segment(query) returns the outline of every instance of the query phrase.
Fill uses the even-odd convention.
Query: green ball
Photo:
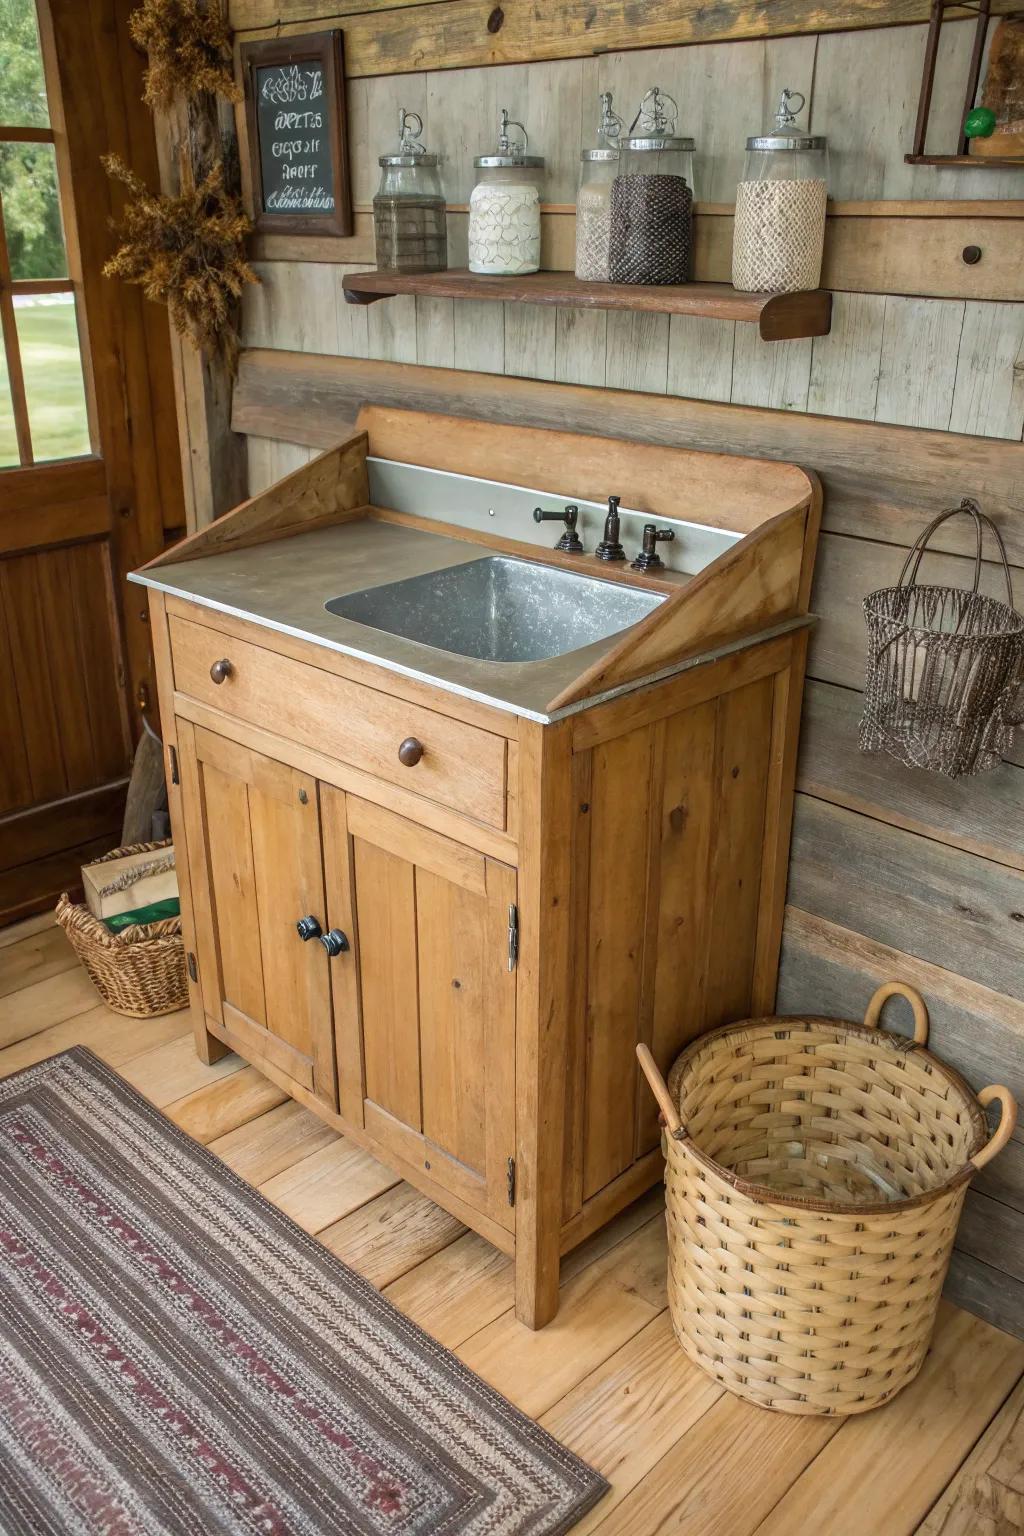
[[[964,133],[969,138],[979,137],[984,138],[990,137],[996,126],[996,113],[988,107],[977,107],[967,114],[964,124]]]

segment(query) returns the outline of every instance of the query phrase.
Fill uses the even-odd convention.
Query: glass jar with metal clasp
[[[826,221],[828,154],[826,137],[811,134],[797,125],[797,116],[806,103],[803,94],[784,89],[771,132],[747,139],[744,176],[736,192],[732,273],[733,286],[743,291],[778,293],[812,290],[820,284]]]
[[[674,99],[655,85],[644,96],[628,133],[619,140],[620,164],[611,190],[611,236],[609,270],[611,281],[634,284],[683,284],[691,279],[693,267],[693,191],[694,139],[676,134],[678,108]]]
[[[446,202],[440,185],[437,156],[428,153],[419,139],[424,127],[418,113],[399,108],[399,144],[396,152],[379,156],[381,183],[372,203],[377,269],[411,272],[444,271],[447,267]]]
[[[582,281],[609,281],[611,193],[619,162],[618,140],[623,126],[622,120],[613,112],[611,91],[600,94],[601,109],[596,147],[583,150],[580,155],[581,165],[576,207],[575,277]]]
[[[524,125],[510,119],[508,109],[503,107],[496,152],[474,158],[477,180],[470,197],[469,226],[469,269],[472,273],[513,276],[539,271],[541,238],[540,193],[545,159],[527,154],[528,136]],[[518,128],[521,138],[511,131]]]

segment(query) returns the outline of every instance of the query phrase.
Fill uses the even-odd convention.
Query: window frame
[[[47,0],[34,1],[50,126],[14,126],[0,123],[0,145],[8,143],[50,144],[55,150],[57,188],[68,276],[60,279],[15,279],[12,275],[2,199],[0,191],[0,342],[5,356],[19,462],[1,467],[0,472],[68,463],[97,454],[95,403],[83,302],[82,283],[62,109]],[[74,296],[89,446],[86,454],[39,460],[35,458],[14,299],[19,296],[69,293]]]

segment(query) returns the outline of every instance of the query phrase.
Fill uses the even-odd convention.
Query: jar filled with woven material
[[[597,147],[581,151],[581,166],[576,208],[576,242],[575,275],[580,281],[609,281],[611,193],[619,162],[618,141],[622,123],[612,110],[612,94],[604,91],[601,95],[601,115],[598,127]]]
[[[828,170],[827,140],[822,136],[808,134],[797,127],[795,114],[802,110],[806,98],[787,89],[782,94],[772,133],[747,138],[744,177],[737,187],[734,229],[732,283],[740,291],[780,293],[810,290],[819,287],[824,244]]]
[[[373,201],[373,215],[377,269],[411,272],[441,271],[447,269],[446,206],[439,179],[437,156],[427,153],[419,138],[423,123],[418,114],[399,108],[399,144],[396,152],[378,157],[382,175],[379,189]]]
[[[539,271],[540,262],[541,223],[540,218],[540,189],[544,166],[544,158],[527,154],[528,136],[524,125],[510,119],[508,110],[503,108],[496,152],[474,158],[477,180],[470,197],[468,247],[471,273],[512,276]],[[518,129],[522,138],[509,131]]]
[[[620,165],[611,190],[609,275],[613,282],[663,285],[689,282],[693,268],[693,139],[675,134],[677,108],[674,100],[655,86],[645,95],[629,134],[620,140]]]

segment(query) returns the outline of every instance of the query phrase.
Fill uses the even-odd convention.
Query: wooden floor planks
[[[80,1043],[86,1044],[231,1167],[376,1285],[399,1307],[611,1480],[612,1491],[576,1529],[580,1536],[804,1536],[1008,1536],[1024,1527],[1024,1344],[945,1303],[932,1349],[919,1379],[889,1405],[862,1418],[834,1421],[770,1414],[732,1397],[685,1358],[674,1342],[666,1308],[664,1227],[659,1192],[653,1191],[563,1261],[561,1309],[549,1328],[532,1334],[513,1317],[512,1262],[232,1055],[207,1068],[195,1058],[185,1014],[145,1022],[121,1018],[101,1005],[58,930],[39,919],[0,934],[0,1076]]]

